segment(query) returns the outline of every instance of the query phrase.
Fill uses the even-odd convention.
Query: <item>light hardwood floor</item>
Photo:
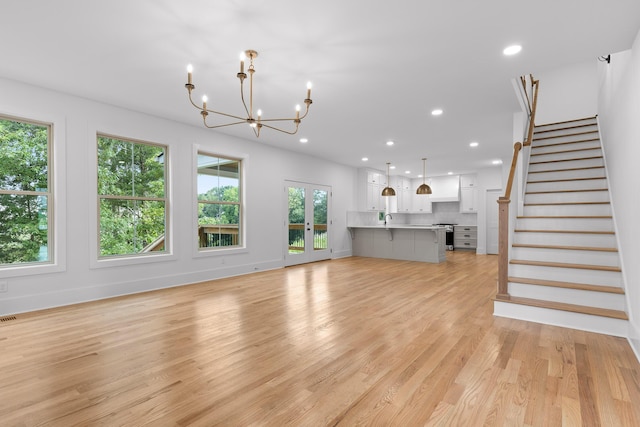
[[[0,425],[5,426],[144,426],[263,426],[345,426],[368,425],[391,426],[561,426],[640,426],[640,366],[625,339],[501,318],[492,317],[492,300],[496,291],[497,257],[448,251],[446,264],[431,264],[352,257],[21,315],[0,324]]]

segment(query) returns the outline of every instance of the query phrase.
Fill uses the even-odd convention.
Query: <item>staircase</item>
[[[508,290],[509,298],[496,298],[496,314],[505,313],[510,317],[626,337],[628,325],[625,296],[602,151],[596,118],[589,118],[535,127],[524,199],[523,216],[517,216],[509,264]]]

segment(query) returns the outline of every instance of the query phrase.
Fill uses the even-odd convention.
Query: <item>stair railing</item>
[[[498,265],[498,286],[496,299],[509,299],[508,286],[509,244],[509,239],[514,224],[509,222],[510,216],[509,205],[511,201],[511,194],[518,163],[518,157],[523,147],[529,147],[532,141],[535,122],[535,116],[537,104],[539,81],[534,79],[530,74],[530,87],[527,87],[526,77],[521,77],[521,81],[523,86],[528,108],[529,118],[528,124],[525,131],[526,135],[524,143],[518,142],[514,143],[514,151],[504,196],[498,199],[499,208],[498,247],[499,258]],[[531,103],[529,96],[529,88],[533,99]]]

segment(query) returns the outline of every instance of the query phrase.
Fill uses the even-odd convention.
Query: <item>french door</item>
[[[330,229],[330,207],[331,187],[291,181],[285,181],[286,218],[285,225],[285,244],[284,251],[285,265],[287,266],[327,259],[331,258],[331,249],[329,245]]]

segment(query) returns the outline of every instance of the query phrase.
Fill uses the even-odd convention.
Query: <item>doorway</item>
[[[291,181],[285,181],[286,218],[285,227],[285,245],[284,250],[285,266],[288,266],[317,261],[331,258],[330,237],[330,209],[331,187]]]
[[[485,205],[486,211],[486,250],[487,254],[498,254],[498,230],[499,210],[497,201],[501,194],[502,190],[487,190],[486,195],[486,201]]]

